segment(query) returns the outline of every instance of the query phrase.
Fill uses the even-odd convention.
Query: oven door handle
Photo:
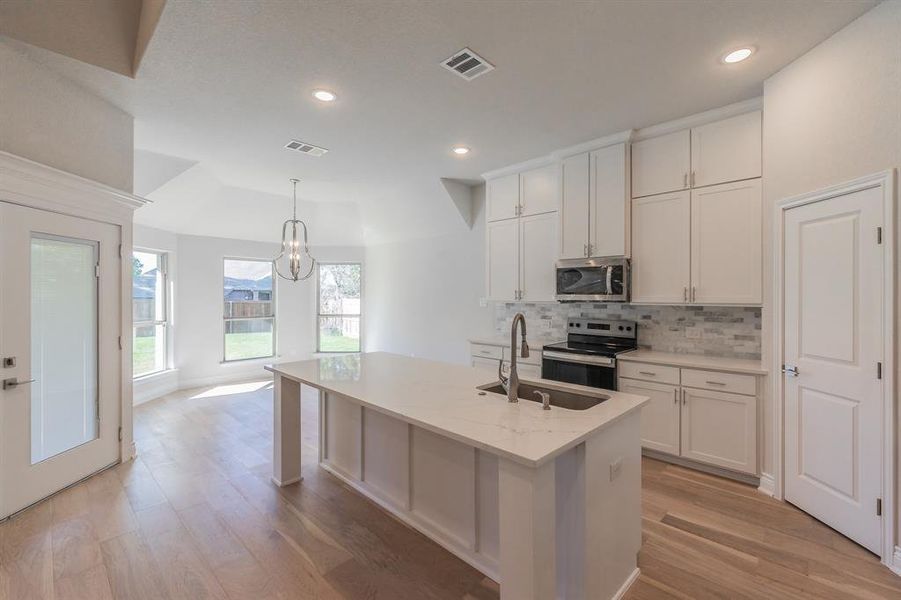
[[[568,353],[563,353],[544,350],[542,354],[542,359],[548,359],[571,363],[585,364],[606,367],[615,367],[615,359],[610,357],[606,357],[583,355],[576,355]]]

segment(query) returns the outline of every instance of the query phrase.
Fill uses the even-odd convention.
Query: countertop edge
[[[664,365],[682,368],[688,368],[762,376],[769,374],[769,370],[760,363],[758,367],[753,365],[756,361],[745,359],[723,359],[723,357],[715,357],[702,355],[681,355],[674,353],[670,356],[642,356],[642,350],[617,355],[617,360],[629,362],[635,362]],[[717,364],[717,360],[725,360],[748,361],[748,366],[725,365]],[[658,353],[665,355],[670,353]],[[691,358],[680,358],[686,356]]]

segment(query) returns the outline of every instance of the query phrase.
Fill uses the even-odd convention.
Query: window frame
[[[139,374],[134,373],[134,348],[132,348],[132,380],[138,380],[160,374],[170,369],[170,333],[171,329],[170,316],[169,271],[169,251],[137,247],[132,247],[132,259],[136,253],[153,254],[158,257],[158,267],[162,277],[162,290],[161,305],[162,319],[146,321],[132,321],[132,339],[135,339],[135,332],[138,327],[161,326],[164,334],[164,359],[162,368]],[[134,309],[134,298],[132,292],[132,312]],[[132,287],[134,283],[134,275],[132,275]]]
[[[358,354],[363,352],[364,330],[363,302],[364,298],[364,282],[365,272],[363,261],[358,260],[356,261],[342,261],[316,262],[316,316],[315,322],[316,336],[316,354]],[[360,312],[357,314],[325,314],[321,312],[321,266],[335,266],[337,265],[358,265],[360,269]],[[355,351],[325,350],[321,350],[321,332],[320,321],[322,317],[332,317],[339,318],[354,317],[359,319],[359,349]]]
[[[228,256],[223,256],[221,263],[221,289],[224,294],[225,274],[225,261],[238,261],[268,263],[271,269],[272,289],[272,297],[270,301],[272,306],[272,317],[249,317],[225,318],[225,303],[224,296],[220,300],[222,355],[221,364],[228,364],[271,359],[275,358],[278,353],[277,320],[277,284],[277,275],[275,269],[275,261],[270,258],[255,258]],[[272,320],[272,351],[269,355],[235,359],[228,359],[226,353],[226,322],[237,320]]]

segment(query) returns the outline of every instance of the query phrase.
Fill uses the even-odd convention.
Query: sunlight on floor
[[[236,394],[254,392],[272,386],[272,380],[267,380],[263,381],[258,381],[216,386],[205,390],[202,392],[190,397],[190,399],[199,399]]]

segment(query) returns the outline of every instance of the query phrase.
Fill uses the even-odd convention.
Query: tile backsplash
[[[651,350],[759,360],[761,356],[761,309],[752,307],[654,306],[645,306],[615,303],[497,303],[495,307],[495,328],[498,334],[509,334],[512,317],[521,311],[526,318],[529,335],[536,338],[566,339],[566,321],[573,317],[632,320],[638,322],[638,342],[640,347]]]

